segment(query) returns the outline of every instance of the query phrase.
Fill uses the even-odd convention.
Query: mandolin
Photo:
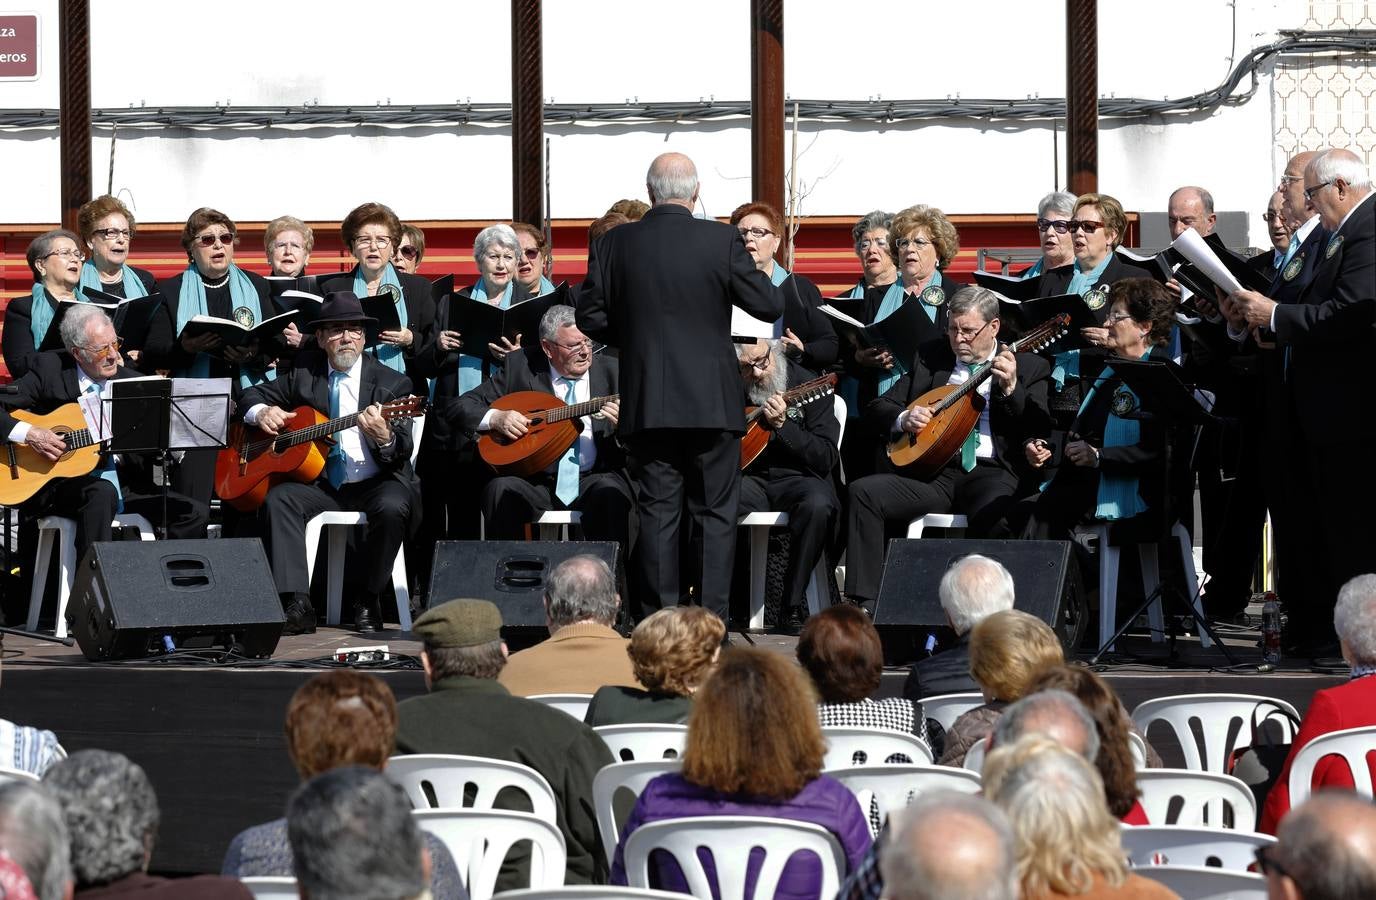
[[[357,425],[358,413],[331,419],[309,406],[301,406],[294,410],[287,423],[297,427],[274,436],[242,423],[232,424],[227,447],[217,455],[215,471],[215,491],[222,501],[241,511],[252,511],[263,504],[271,487],[285,481],[312,482],[323,473],[334,434]],[[424,414],[425,400],[417,396],[408,396],[381,405],[381,415],[388,421],[412,418]]]
[[[0,481],[0,505],[15,506],[29,499],[51,480],[90,474],[99,462],[100,446],[91,435],[79,403],[68,403],[45,415],[40,415],[22,410],[11,411],[13,418],[54,432],[64,440],[68,450],[54,462],[26,444],[7,443],[4,458],[6,471]]]
[[[538,391],[518,391],[499,398],[491,404],[491,410],[517,410],[528,419],[528,433],[514,441],[491,432],[481,435],[478,442],[478,455],[500,474],[525,477],[544,470],[559,460],[578,437],[579,431],[578,420],[601,410],[607,403],[619,400],[619,395],[596,397],[584,402],[570,405],[551,394]]]
[[[746,412],[747,430],[741,440],[741,469],[745,469],[763,452],[775,432],[763,426],[763,407],[747,407]],[[790,407],[797,408],[834,394],[838,376],[833,373],[809,381],[783,393],[784,402]]]
[[[927,407],[933,410],[932,418],[917,434],[903,433],[889,443],[887,449],[889,459],[896,467],[908,467],[919,477],[929,477],[939,471],[954,457],[978,423],[985,402],[976,389],[994,373],[991,364],[961,385],[945,385],[931,389],[910,403],[907,408]],[[1036,352],[1050,345],[1066,334],[1070,323],[1070,315],[1062,312],[1038,326],[1007,347],[1014,352]]]

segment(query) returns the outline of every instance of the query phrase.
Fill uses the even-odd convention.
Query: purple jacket
[[[866,817],[851,791],[824,774],[806,785],[801,792],[788,801],[761,800],[739,795],[726,795],[690,782],[676,772],[653,779],[638,798],[616,847],[611,879],[611,884],[627,885],[623,848],[628,836],[642,824],[673,818],[741,815],[789,819],[820,825],[837,837],[847,859],[846,870],[840,873],[841,880],[856,867],[870,848],[871,839]],[[793,859],[786,865],[775,897],[779,900],[817,900],[820,892],[821,864],[809,853]],[[650,886],[663,890],[687,892],[687,884],[677,863],[666,854],[656,852],[651,855]],[[762,853],[752,853],[746,896],[751,896]],[[715,880],[715,868],[709,860],[705,867],[710,879]]]

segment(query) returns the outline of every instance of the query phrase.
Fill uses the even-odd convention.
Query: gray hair
[[[1354,657],[1353,663],[1366,666],[1376,665],[1376,575],[1365,574],[1354,577],[1344,584],[1338,594],[1334,612],[1335,631]]]
[[[1282,819],[1277,832],[1278,843],[1272,853],[1279,856],[1286,872],[1308,900],[1342,900],[1354,897],[1376,897],[1376,865],[1364,851],[1376,827],[1376,813],[1370,800],[1347,791],[1328,789],[1314,792],[1311,798]]]
[[[156,794],[144,770],[120,753],[89,749],[75,752],[46,771],[43,781],[60,803],[71,842],[71,867],[79,887],[109,882],[144,869],[154,844],[160,817]]]
[[[552,342],[557,340],[560,329],[570,326],[576,325],[575,311],[573,307],[565,305],[552,305],[542,316],[539,323],[539,335],[541,339]]]
[[[1371,185],[1370,177],[1360,157],[1348,150],[1336,148],[1321,153],[1308,164],[1313,169],[1315,179],[1321,183],[1340,179],[1350,187],[1357,189],[1369,189]]]
[[[39,900],[62,900],[71,877],[70,842],[60,806],[47,789],[31,783],[17,781],[0,785],[0,849],[23,869]]]
[[[1054,191],[1045,195],[1038,204],[1038,218],[1045,218],[1048,213],[1055,212],[1069,216],[1073,215],[1074,208],[1077,195],[1066,191]]]
[[[970,554],[955,562],[942,577],[938,590],[941,606],[951,620],[952,626],[958,635],[964,635],[979,622],[991,614],[1012,609],[1014,605],[1015,593],[1012,576],[998,561],[978,554]]]
[[[890,230],[892,225],[893,214],[880,210],[873,210],[858,220],[851,230],[853,241],[858,243],[867,232],[879,229]]]
[[[1009,744],[1028,734],[1043,734],[1063,742],[1069,736],[1065,732],[1065,726],[1069,725],[1080,731],[1079,747],[1066,745],[1067,749],[1077,752],[1092,764],[1096,761],[1100,747],[1100,739],[1095,721],[1081,701],[1067,690],[1047,689],[1022,698],[1006,708],[996,724],[991,742],[995,747]]]
[[[949,301],[948,316],[950,318],[973,311],[977,312],[986,323],[998,317],[1000,312],[998,294],[979,286],[965,286],[957,290]]]
[[[474,260],[480,260],[494,246],[511,251],[515,255],[519,256],[520,252],[519,241],[515,232],[509,225],[499,223],[488,226],[480,231],[475,238],[474,245]]]
[[[303,895],[311,900],[398,900],[419,896],[426,888],[422,861],[423,837],[411,813],[411,805],[403,789],[375,770],[354,766],[332,770],[312,778],[295,791],[287,806],[287,833],[293,856],[293,870]]]
[[[83,303],[67,310],[59,324],[59,334],[64,347],[69,350],[84,346],[87,338],[88,326],[92,321],[102,320],[106,322],[112,322],[102,307]]]
[[[1193,193],[1198,197],[1205,215],[1210,215],[1214,214],[1215,207],[1213,197],[1209,191],[1199,186],[1188,185],[1175,189],[1167,200],[1173,199],[1178,195],[1187,192]]]
[[[554,568],[548,579],[545,592],[547,615],[552,626],[556,629],[587,620],[610,626],[615,619],[618,607],[615,579],[610,567],[600,558],[589,555],[580,555],[569,558]]]
[[[891,839],[880,859],[885,898],[892,900],[1016,900],[1019,894],[1014,833],[1004,813],[983,797],[946,790],[921,793],[907,808],[894,814]]]
[[[52,252],[52,247],[56,240],[64,238],[71,240],[79,250],[82,244],[81,239],[72,231],[59,228],[44,233],[38,236],[31,241],[26,251],[26,260],[35,282],[42,282],[42,276],[37,267],[37,262],[50,256]]]
[[[464,676],[481,679],[496,679],[506,664],[506,655],[503,651],[503,641],[499,640],[468,647],[438,647],[424,644],[423,649],[431,664],[431,681],[436,682],[446,678]]]
[[[696,197],[699,187],[698,177],[695,165],[687,156],[676,153],[666,153],[659,156],[652,162],[647,172],[646,181],[647,188],[656,204],[672,201],[690,201]]]

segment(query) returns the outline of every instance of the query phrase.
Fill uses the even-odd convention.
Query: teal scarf
[[[1027,280],[1031,278],[1036,277],[1042,274],[1044,258],[1037,260],[1034,266],[1029,269],[1021,276],[1020,280]]]
[[[1099,520],[1112,521],[1130,518],[1147,510],[1148,506],[1140,495],[1138,479],[1134,476],[1106,473],[1101,468],[1096,506],[1094,517]],[[1110,412],[1105,425],[1103,444],[1105,448],[1137,445],[1140,438],[1140,423],[1134,419],[1123,418]],[[1086,396],[1080,408],[1081,413],[1088,408],[1100,387],[1113,377],[1112,367],[1107,365]],[[1132,396],[1134,409],[1138,406],[1139,400],[1126,384],[1120,384],[1118,389]],[[1149,356],[1149,351],[1142,358]]]
[[[885,294],[875,319],[875,323],[881,321],[893,313],[906,302],[907,296],[900,276]],[[907,366],[910,360],[901,360],[894,358],[894,367],[879,378],[879,391],[881,395],[889,390],[908,370]],[[914,300],[919,304],[932,322],[936,322],[937,308],[922,301],[915,295]],[[943,283],[941,274],[938,269],[933,274],[928,286],[940,287]]]
[[[548,294],[553,293],[556,289],[555,285],[546,277],[542,275],[539,286],[539,293],[535,296],[544,296]]]
[[[1074,263],[1074,273],[1066,292],[1083,295],[1096,285],[1099,279],[1113,257],[1112,250],[1093,270],[1086,272],[1082,270],[1078,258]]]
[[[194,265],[189,265],[183,274],[178,300],[176,332],[179,339],[185,325],[196,315],[208,315],[205,286],[200,274]],[[229,284],[231,303],[231,318],[235,309],[246,308],[251,312],[254,325],[261,323],[264,319],[257,291],[245,272],[236,265],[231,264],[229,271]],[[198,353],[189,367],[175,374],[183,377],[204,378],[209,376],[211,356],[205,353]],[[245,365],[240,365],[239,387],[247,387],[276,378],[275,368],[258,373],[251,373]]]
[[[458,383],[459,394],[463,394],[477,387],[483,380],[484,372],[482,358],[461,353],[459,360]],[[485,287],[485,281],[481,278],[470,290],[472,300],[486,302],[488,297]],[[504,309],[510,307],[514,289],[514,278],[505,287],[497,306]],[[542,291],[545,282],[542,278]]]
[[[55,305],[50,302],[46,291],[41,283],[34,283],[32,291],[31,321],[30,325],[33,338],[35,351],[41,348],[55,315]],[[74,294],[78,300],[84,302],[84,298],[79,291]]]
[[[122,281],[125,299],[133,299],[147,296],[147,292],[143,283],[129,266],[125,265],[121,267]],[[81,270],[80,287],[85,288],[92,288],[99,291],[104,291],[98,270],[91,261],[87,260]]]
[[[772,284],[776,287],[780,286],[791,274],[789,271],[776,262],[770,275]]]
[[[378,285],[379,292],[383,285],[392,285],[397,291],[396,305],[401,329],[409,327],[409,319],[404,295],[393,265],[388,261],[383,271]],[[404,349],[394,345],[378,343],[368,350],[380,363],[400,373],[405,373]],[[361,271],[361,266],[356,265],[354,269],[353,291],[356,297],[363,298],[369,296],[366,282]],[[413,342],[420,336],[413,334]]]

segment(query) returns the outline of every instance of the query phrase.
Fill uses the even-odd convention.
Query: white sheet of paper
[[[1209,280],[1229,294],[1241,290],[1242,286],[1233,276],[1212,250],[1193,228],[1188,228],[1173,242],[1172,247],[1182,254],[1202,272]]]
[[[172,410],[169,425],[169,444],[173,449],[216,448],[226,445],[229,413],[228,397],[231,393],[231,381],[227,378],[174,378],[172,386]]]
[[[109,407],[108,403],[102,403],[102,395],[88,392],[80,395],[78,402],[86,422],[88,430],[97,443],[102,443],[110,439],[110,428]]]
[[[742,309],[732,306],[731,333],[735,335],[770,339],[782,336],[782,318],[776,322],[768,322],[757,319]]]

